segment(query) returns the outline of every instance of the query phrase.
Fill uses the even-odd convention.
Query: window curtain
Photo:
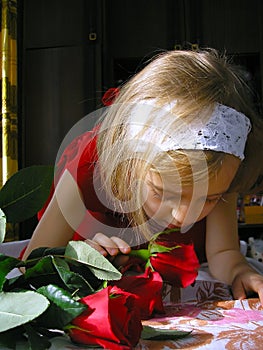
[[[17,104],[17,0],[0,0],[1,21],[0,44],[1,49],[0,60],[1,67],[0,71],[1,83],[1,136],[2,141],[0,145],[0,188],[4,185],[8,178],[18,170],[18,151]],[[7,225],[6,240],[16,240],[18,235],[16,225],[11,225]]]

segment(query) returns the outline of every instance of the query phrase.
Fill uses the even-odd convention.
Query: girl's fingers
[[[263,306],[263,288],[259,290],[258,293],[259,299],[262,306]]]
[[[86,239],[85,242],[86,243],[96,250],[101,254],[104,256],[107,256],[108,254],[108,253],[104,248],[94,241],[90,239]]]
[[[245,289],[240,278],[235,278],[232,284],[232,292],[234,299],[236,299],[241,300],[246,298],[246,294]]]
[[[106,252],[112,256],[114,256],[121,252],[125,254],[129,253],[130,249],[129,245],[126,242],[119,238],[114,236],[110,238],[105,235],[101,233],[97,233],[94,237],[92,241],[94,242],[103,248]]]
[[[114,241],[118,248],[121,253],[126,254],[130,253],[131,249],[129,245],[123,240],[115,236],[114,236],[110,238]]]
[[[112,239],[101,233],[98,233],[94,236],[93,241],[95,242],[99,245],[104,248],[104,249],[109,255],[114,256],[118,254],[118,247],[114,241]]]

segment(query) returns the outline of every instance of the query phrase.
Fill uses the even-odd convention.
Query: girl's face
[[[184,186],[178,185],[178,181],[171,179],[171,176],[167,179],[151,171],[146,175],[146,199],[143,206],[146,214],[149,218],[153,218],[156,223],[165,228],[186,227],[191,225],[205,217],[209,214],[220,200],[223,200],[224,193],[226,193],[236,173],[240,163],[238,159],[231,155],[227,155],[220,169],[214,177],[205,182],[199,182],[194,184],[194,186]]]

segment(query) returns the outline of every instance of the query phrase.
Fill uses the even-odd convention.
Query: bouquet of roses
[[[20,340],[26,340],[29,344],[28,348],[37,350],[46,349],[51,346],[50,338],[56,336],[62,332],[68,335],[74,343],[98,346],[113,349],[130,349],[136,345],[141,337],[148,339],[173,339],[185,336],[190,333],[173,330],[160,330],[146,326],[142,327],[142,320],[152,317],[157,313],[164,313],[162,297],[163,280],[160,273],[156,271],[151,265],[156,263],[158,255],[175,253],[173,252],[181,247],[166,247],[153,241],[149,243],[148,254],[147,249],[139,250],[131,254],[132,258],[140,259],[141,266],[145,266],[144,272],[136,275],[122,274],[103,256],[83,241],[72,241],[64,248],[40,248],[33,251],[25,262],[10,256],[0,255],[0,312],[1,316],[0,335],[0,345],[12,349],[16,349],[16,342]],[[24,273],[12,278],[7,278],[8,273],[14,269],[22,267],[26,269]]]

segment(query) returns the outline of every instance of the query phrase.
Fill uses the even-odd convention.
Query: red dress
[[[96,151],[97,133],[97,128],[96,128],[77,137],[67,146],[60,158],[56,167],[55,184],[67,168],[77,183],[82,194],[85,206],[87,210],[87,215],[79,227],[73,238],[75,240],[82,240],[88,238],[92,238],[96,232],[101,232],[105,233],[105,224],[109,227],[118,228],[123,227],[125,221],[120,220],[120,216],[115,213],[102,204],[95,191],[95,188],[100,188],[99,184],[100,178],[96,176],[94,181],[93,174],[98,160],[98,156]],[[174,242],[188,244],[194,242],[195,250],[200,262],[205,261],[205,251],[204,247],[205,237],[205,220],[198,222],[186,233],[174,232]],[[54,192],[54,185],[53,183],[49,197],[43,208],[37,213],[40,220]]]

